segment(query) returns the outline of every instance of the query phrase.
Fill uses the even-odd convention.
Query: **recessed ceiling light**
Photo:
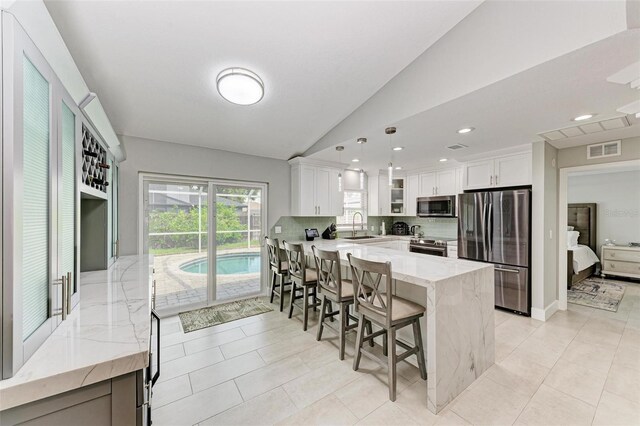
[[[351,160],[353,161],[351,162],[357,162],[361,161],[357,158],[355,158]]]
[[[593,117],[595,115],[593,114],[586,114],[578,116],[574,118],[573,117],[573,121],[581,121],[589,119]]]
[[[264,95],[264,84],[258,75],[248,70],[241,68],[230,68],[224,70],[218,74],[216,81],[218,91],[223,98],[232,103],[240,105],[251,105],[260,101]]]
[[[403,147],[397,146],[399,147],[394,147],[393,150],[396,151],[400,151],[404,149],[404,147]]]
[[[438,161],[443,162],[445,162],[449,160],[446,158],[442,158]]]
[[[462,134],[464,134],[472,132],[472,131],[476,129],[473,127],[468,127],[457,130],[457,133]]]
[[[361,137],[362,138],[358,138],[357,141],[358,144],[363,144],[367,143],[367,138]]]
[[[395,170],[400,170],[403,168],[401,166],[397,166],[396,165]]]

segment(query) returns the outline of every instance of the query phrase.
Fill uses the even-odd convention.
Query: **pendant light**
[[[359,175],[359,184],[360,190],[364,190],[364,172],[363,168],[360,168]],[[356,142],[360,145],[360,149],[361,153],[360,158],[363,159],[363,145],[367,143],[367,138],[358,138]]]
[[[392,186],[393,182],[393,148],[391,142],[392,135],[396,133],[396,128],[394,127],[388,127],[385,129],[385,133],[390,136],[389,137],[389,144],[390,146],[391,156],[390,160],[388,164],[388,182],[389,186]]]
[[[338,191],[341,192],[343,191],[342,178],[342,174],[343,173],[339,172],[338,177]],[[339,157],[339,161],[341,164],[341,154],[344,149],[344,146],[336,146],[336,148],[335,148],[338,153]]]

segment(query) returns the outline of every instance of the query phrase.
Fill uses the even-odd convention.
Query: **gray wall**
[[[533,157],[532,164],[533,179],[532,190],[532,260],[531,264],[532,278],[532,314],[538,319],[544,319],[539,315],[544,315],[544,310],[557,299],[557,270],[558,266],[557,255],[557,211],[558,177],[557,162],[558,150],[546,142],[535,142],[533,146],[532,153]]]
[[[626,244],[630,242],[640,242],[640,170],[569,176],[568,181],[567,198],[569,203],[597,203],[597,234],[596,238],[597,246],[601,246],[606,238],[615,239],[617,244]]]
[[[640,158],[640,137],[621,139],[621,155],[613,157],[606,157],[598,159],[587,159],[587,145],[570,148],[561,149],[558,153],[558,167],[561,168],[597,164],[609,163],[621,161],[635,160]]]
[[[138,191],[139,172],[149,172],[209,178],[263,182],[268,184],[268,218],[267,229],[271,229],[281,216],[287,216],[290,211],[290,167],[286,161],[197,147],[132,137],[122,136],[121,139],[126,148],[127,158],[120,166],[119,220],[120,228],[121,255],[137,254],[139,192]]]

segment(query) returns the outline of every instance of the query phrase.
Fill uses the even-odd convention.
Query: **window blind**
[[[62,268],[61,274],[72,272],[74,287],[74,292],[76,283],[74,265],[75,207],[75,114],[62,102],[62,188],[60,196],[61,236],[61,259],[60,263]]]
[[[23,131],[24,135],[23,148],[23,194],[22,217],[23,252],[22,270],[23,306],[23,339],[25,340],[48,319],[49,279],[49,183],[50,129],[50,90],[48,82],[27,58],[23,56],[24,91],[23,108]]]

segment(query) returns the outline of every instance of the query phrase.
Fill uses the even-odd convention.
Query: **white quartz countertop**
[[[118,259],[108,270],[82,273],[80,279],[80,302],[34,354],[12,378],[0,381],[0,409],[6,409],[95,383],[144,368],[148,365],[149,357],[150,322],[150,260],[148,256],[126,256]]]
[[[368,245],[373,239],[363,239],[362,243],[344,239],[326,240],[317,238],[314,242],[302,241],[288,241],[292,243],[302,243],[305,249],[305,253],[312,254],[311,247],[314,245],[320,249],[327,250],[338,250],[342,261],[347,264],[347,252],[356,257],[381,262],[390,261],[392,265],[392,278],[422,286],[432,283],[486,268],[493,268],[491,264],[470,261],[466,260],[415,253]]]

